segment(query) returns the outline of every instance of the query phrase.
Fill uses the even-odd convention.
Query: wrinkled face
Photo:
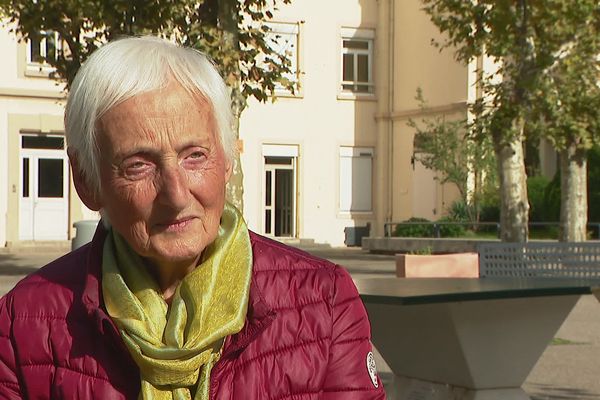
[[[101,158],[100,164],[101,192],[99,196],[99,204],[109,217],[112,227],[123,236],[132,248],[140,255],[158,263],[179,262],[193,260],[216,238],[225,199],[225,186],[230,175],[231,169],[219,140],[210,106],[201,96],[193,97],[178,84],[172,83],[165,89],[153,91],[134,97],[112,108],[100,119],[98,141]]]

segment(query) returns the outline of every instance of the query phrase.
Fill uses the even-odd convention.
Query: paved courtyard
[[[555,344],[549,346],[527,379],[524,388],[535,400],[600,400],[600,304],[592,295],[582,297],[557,334]],[[392,256],[368,254],[359,249],[316,247],[305,249],[312,253],[347,267],[351,274],[356,277],[377,277],[384,278],[394,276],[394,260]],[[0,252],[0,295],[9,290],[25,275],[35,271],[40,266],[62,255],[64,251],[57,250],[33,251],[21,250],[16,253]],[[379,360],[379,367],[384,378],[389,376],[389,369]]]

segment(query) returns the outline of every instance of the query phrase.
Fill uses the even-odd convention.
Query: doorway
[[[19,240],[68,240],[68,165],[66,153],[64,147],[64,137],[56,135],[21,135],[20,166],[19,217]]]
[[[263,145],[264,169],[263,212],[263,233],[269,236],[295,238],[297,234],[296,220],[297,216],[297,169],[298,147],[291,145]]]

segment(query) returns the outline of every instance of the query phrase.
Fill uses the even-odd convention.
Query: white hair
[[[68,145],[77,155],[80,171],[92,189],[100,190],[99,153],[97,142],[97,128],[100,118],[113,107],[134,96],[166,87],[171,79],[175,80],[191,93],[201,95],[211,105],[219,140],[229,161],[233,160],[236,151],[235,134],[232,130],[232,115],[229,91],[213,63],[202,53],[194,49],[181,47],[166,40],[155,37],[144,36],[123,38],[109,43],[96,50],[81,67],[70,87],[65,113],[65,132]]]

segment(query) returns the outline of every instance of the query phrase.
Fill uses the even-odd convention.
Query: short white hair
[[[65,112],[65,132],[68,146],[75,151],[81,172],[88,183],[96,191],[100,190],[99,151],[97,143],[98,123],[101,117],[113,107],[134,96],[166,87],[171,79],[174,79],[192,94],[199,94],[210,104],[220,142],[228,160],[233,161],[236,149],[236,136],[232,129],[232,118],[231,103],[229,91],[213,63],[202,53],[194,49],[182,47],[161,38],[147,36],[123,38],[109,43],[96,50],[81,67],[70,87]]]

